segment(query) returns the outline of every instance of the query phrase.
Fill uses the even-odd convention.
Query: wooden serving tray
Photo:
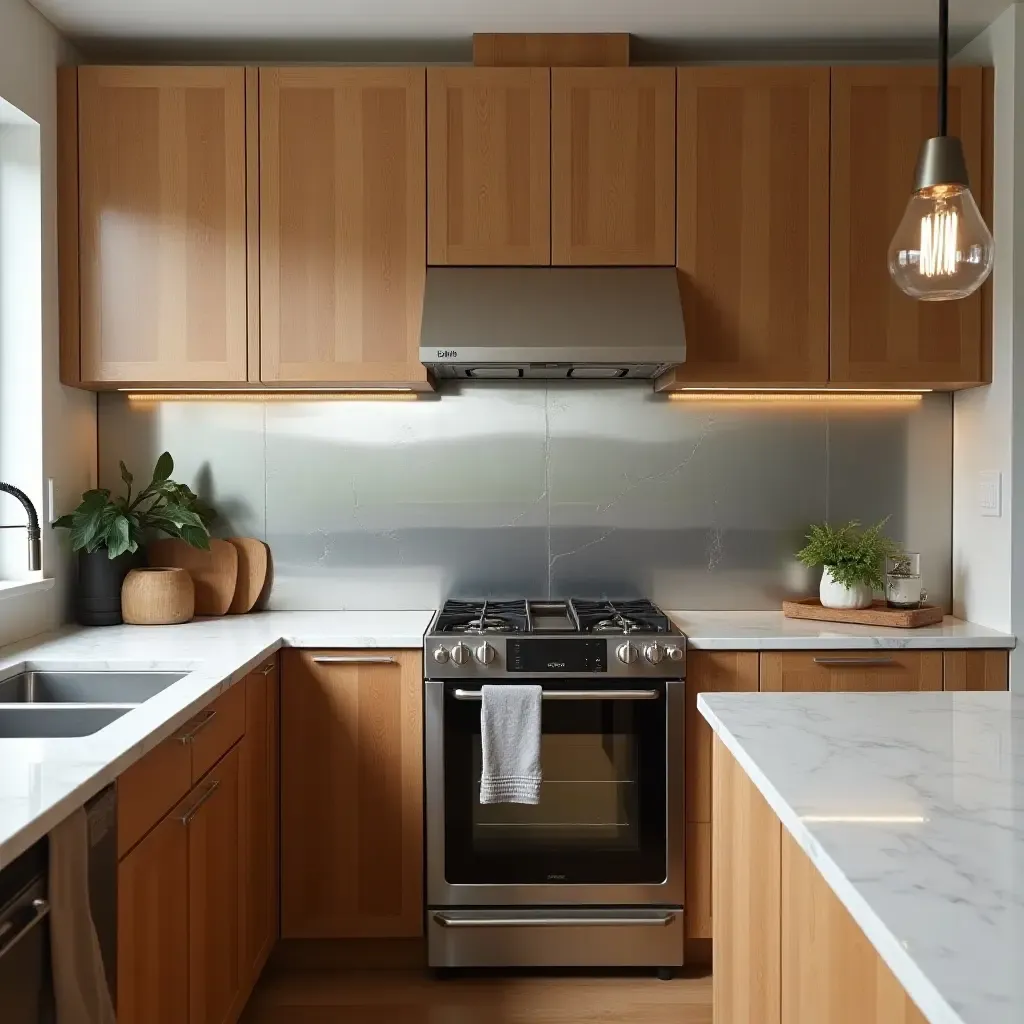
[[[871,607],[862,609],[833,609],[823,607],[817,597],[795,601],[784,601],[782,607],[785,616],[794,618],[900,628],[916,628],[939,623],[943,620],[944,612],[941,608],[931,605],[924,605],[917,609],[900,610],[887,607],[885,601],[875,600]]]

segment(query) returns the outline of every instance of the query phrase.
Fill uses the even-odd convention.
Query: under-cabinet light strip
[[[407,389],[379,390],[378,389],[334,391],[313,390],[261,391],[227,390],[189,391],[132,390],[125,392],[130,402],[248,402],[252,403],[269,402],[350,401],[416,401],[417,393]]]
[[[921,401],[925,392],[919,391],[820,391],[790,390],[756,391],[716,389],[673,392],[667,395],[669,400],[687,402],[809,403],[855,403],[881,405],[894,404],[913,404]]]

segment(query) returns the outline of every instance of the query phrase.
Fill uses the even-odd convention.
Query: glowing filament
[[[953,276],[957,269],[957,258],[958,216],[955,210],[940,206],[932,213],[921,218],[920,252],[919,269],[925,277]]]

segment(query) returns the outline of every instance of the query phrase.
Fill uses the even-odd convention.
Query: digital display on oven
[[[607,645],[605,640],[572,640],[531,638],[527,639],[508,640],[506,646],[508,671],[531,674],[607,672]]]

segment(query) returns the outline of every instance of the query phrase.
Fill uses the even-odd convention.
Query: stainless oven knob
[[[449,652],[444,647],[440,646],[433,651],[433,659],[440,664],[446,664],[449,660]]]
[[[476,660],[483,665],[489,665],[495,660],[495,649],[489,643],[485,642],[476,648],[475,653]]]
[[[451,662],[459,666],[464,665],[468,660],[470,656],[469,648],[464,644],[460,642],[453,647],[450,653]]]
[[[662,661],[665,654],[664,648],[658,643],[654,643],[645,646],[643,653],[646,661],[653,665],[657,665]]]
[[[665,654],[669,659],[669,660],[677,662],[682,660],[684,656],[683,650],[677,646],[673,645],[665,648]]]
[[[635,663],[638,658],[638,653],[636,647],[631,643],[626,642],[618,646],[616,650],[616,657],[622,663],[628,665]]]

